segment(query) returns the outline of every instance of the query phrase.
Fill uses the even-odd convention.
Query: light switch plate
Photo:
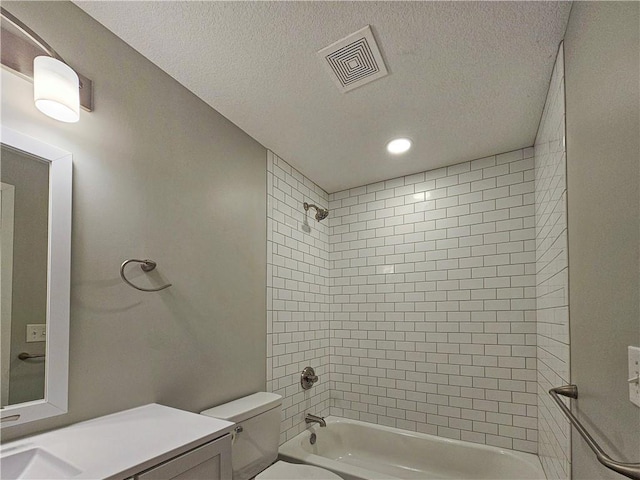
[[[629,397],[630,401],[640,408],[640,347],[629,346],[628,351]]]
[[[35,342],[42,342],[46,341],[46,324],[27,324],[26,329],[26,343]]]

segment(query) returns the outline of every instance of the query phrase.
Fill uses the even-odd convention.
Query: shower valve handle
[[[312,367],[305,367],[301,374],[301,385],[304,390],[310,389],[319,379]]]

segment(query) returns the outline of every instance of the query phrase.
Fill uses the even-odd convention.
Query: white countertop
[[[43,449],[77,468],[81,472],[70,478],[85,479],[108,479],[125,478],[231,432],[233,423],[156,404],[150,404],[90,420],[42,434],[3,444],[0,450],[1,457],[36,447]]]

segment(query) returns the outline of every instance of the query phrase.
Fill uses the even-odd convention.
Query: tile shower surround
[[[268,370],[270,390],[285,394],[285,408],[281,440],[287,440],[305,428],[302,416],[307,409],[323,415],[328,413],[386,425],[533,452],[537,449],[535,310],[535,255],[533,149],[529,148],[328,195],[270,152],[268,165],[269,219]],[[310,218],[311,233],[301,230],[304,217],[301,205],[304,200],[330,207],[329,227]],[[299,389],[299,373],[307,362],[314,360],[321,379],[310,394]],[[298,273],[296,264],[306,270]]]
[[[550,388],[570,383],[569,354],[568,269],[566,198],[567,185],[566,174],[564,87],[563,50],[561,45],[556,61],[534,149],[535,155],[535,178],[536,262],[537,338],[539,454],[546,474],[550,480],[570,478],[571,470],[570,424],[547,393]]]
[[[281,443],[298,434],[306,427],[303,416],[308,411],[324,416],[329,414],[329,256],[328,221],[316,222],[313,209],[306,213],[302,205],[305,201],[323,208],[328,208],[328,194],[302,175],[273,153],[268,150],[267,158],[267,390],[284,396],[281,429]],[[308,365],[313,367],[321,380],[310,390],[302,390],[300,383],[300,371]],[[309,227],[307,233],[300,228],[304,225]]]
[[[330,386],[332,414],[426,433],[531,452],[537,452],[534,182],[533,148],[529,148],[335,193],[329,196],[331,301]]]

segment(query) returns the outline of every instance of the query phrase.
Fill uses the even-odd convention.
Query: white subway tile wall
[[[534,147],[535,163],[536,272],[538,387],[539,431],[539,454],[548,479],[569,479],[571,474],[570,457],[570,425],[547,393],[550,388],[570,383],[569,354],[568,269],[567,244],[566,189],[565,123],[563,50],[561,45],[556,61],[543,114]]]
[[[307,214],[302,207],[304,201],[327,209],[328,194],[269,150],[267,156],[267,390],[283,396],[283,409],[280,440],[282,444],[305,429],[304,415],[307,411],[323,416],[329,414],[329,268],[328,221],[316,222],[313,209]],[[306,365],[312,366],[321,380],[310,390],[303,390],[300,385],[300,373]],[[308,225],[309,232],[302,230]]]
[[[331,414],[395,427],[535,453],[537,449],[536,318],[534,191],[533,147],[331,194],[329,198],[330,294],[332,315],[330,324]]]

